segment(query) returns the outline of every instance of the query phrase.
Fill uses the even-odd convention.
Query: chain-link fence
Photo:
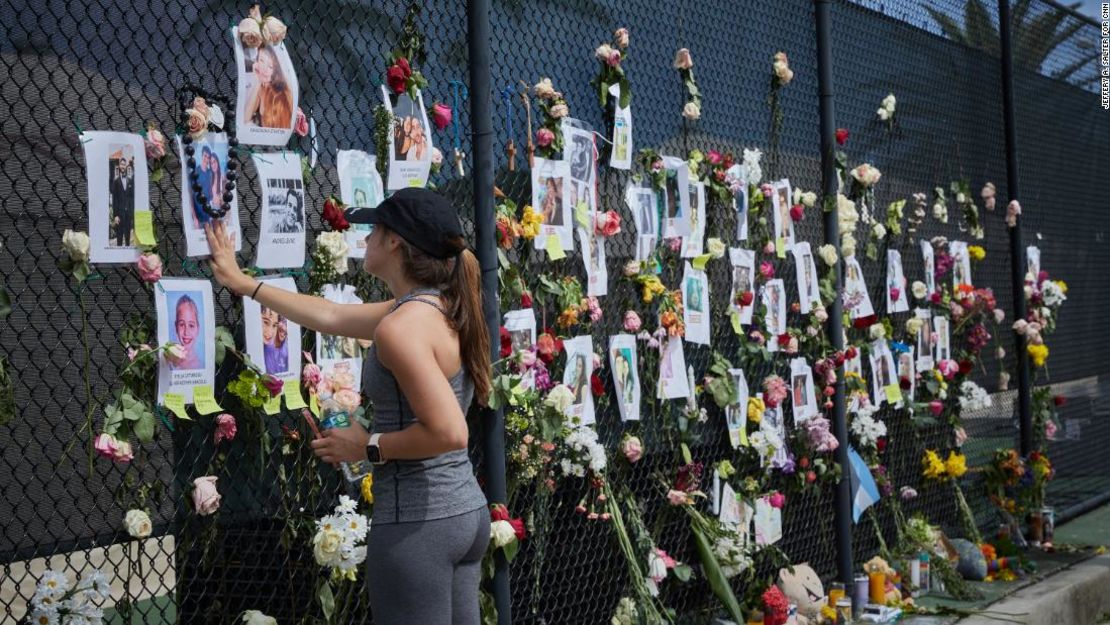
[[[248,10],[235,2],[0,1],[0,98],[8,112],[2,122],[0,266],[13,307],[0,338],[18,409],[3,433],[0,520],[0,602],[8,619],[20,619],[45,567],[75,573],[95,565],[111,573],[118,622],[230,623],[243,609],[261,609],[284,623],[311,622],[319,573],[311,553],[312,520],[329,508],[342,486],[332,471],[315,465],[294,414],[240,421],[241,436],[216,448],[210,421],[160,423],[156,438],[126,467],[92,457],[91,446],[127,357],[119,337],[134,327],[153,330],[152,292],[125,266],[98,266],[83,284],[56,268],[63,229],[87,229],[87,193],[79,130],[139,131],[151,119],[169,134],[193,89],[233,97],[235,76],[229,30]],[[548,76],[565,95],[572,115],[604,134],[603,114],[590,83],[598,69],[592,50],[621,25],[632,31],[632,47],[624,65],[633,89],[634,146],[683,157],[692,149],[739,153],[744,147],[764,150],[764,181],[787,177],[796,188],[821,189],[813,6],[808,1],[687,3],[500,0],[491,7],[496,185],[520,205],[530,200],[520,88]],[[1052,3],[1015,2],[1015,92],[1026,243],[1041,246],[1043,267],[1072,287],[1051,344],[1051,380],[1070,401],[1060,410],[1064,429],[1048,449],[1059,471],[1049,502],[1067,508],[1108,492],[1110,475],[1097,452],[1110,438],[1105,410],[1108,334],[1098,326],[1099,269],[1110,261],[1103,239],[1110,158],[1110,119],[1098,108],[1094,76],[1097,27]],[[851,131],[845,150],[854,162],[871,162],[883,172],[875,207],[966,178],[975,194],[988,181],[1007,199],[996,5],[974,1],[907,2],[837,2],[832,13],[836,124]],[[337,192],[336,150],[373,148],[372,119],[388,54],[398,39],[408,4],[397,0],[375,3],[326,1],[268,6],[290,26],[288,44],[299,79],[302,109],[314,119],[320,160],[307,179],[310,231],[320,231],[322,199]],[[580,492],[564,487],[550,501],[542,559],[529,542],[511,567],[514,623],[606,623],[628,580],[610,528],[573,512]],[[649,453],[627,476],[659,545],[680,560],[696,561],[685,520],[666,508],[656,476],[673,472],[674,450],[665,446],[664,423],[678,406],[646,399],[639,431]],[[952,445],[950,429],[915,427],[906,416],[884,408],[890,443],[883,460],[894,482],[922,492],[907,507],[954,531],[959,525],[952,492],[920,483],[921,450]],[[467,81],[466,14],[463,2],[426,6],[416,22],[427,38],[426,100],[452,101],[451,81]],[[809,561],[827,579],[835,572],[834,495],[830,488],[788,502],[781,548],[795,562]],[[206,276],[203,264],[186,260],[180,218],[181,166],[171,154],[163,179],[151,185],[151,205],[168,276]],[[630,283],[616,278],[636,248],[632,226],[605,243],[610,283],[603,320],[592,327],[595,349],[620,330],[623,310],[652,314]],[[996,393],[994,408],[965,415],[971,464],[983,464],[994,448],[1015,445],[1013,391]],[[686,360],[701,378],[715,351],[734,359],[738,345],[726,312],[729,272],[721,262],[709,264],[713,347],[686,346]],[[984,216],[986,260],[973,268],[975,285],[993,287],[1001,309],[1011,311],[1008,241],[1002,206]],[[707,464],[734,457],[720,412],[707,401],[709,421],[695,427],[694,457]],[[690,48],[704,99],[700,122],[683,122],[681,83],[670,62],[679,47]],[[703,580],[666,588],[662,601],[693,623],[716,609]],[[256,173],[248,165],[239,180],[245,259],[252,259],[260,225]],[[193,477],[218,474],[223,503],[214,517],[195,516],[186,500]],[[601,166],[598,176],[599,205],[632,221],[622,198],[630,173]],[[783,122],[777,134],[768,102],[772,54],[786,50],[796,79],[779,93]],[[554,263],[534,250],[512,257],[533,280],[543,273],[585,275],[579,254]],[[470,178],[458,179],[449,165],[434,180],[473,228]],[[134,505],[151,510],[156,539],[129,542],[120,519]],[[705,234],[736,245],[734,212],[711,201]],[[239,299],[217,288],[217,323],[231,328],[243,345]],[[611,405],[597,415],[599,436],[612,454],[626,429]],[[872,300],[883,311],[885,263],[861,259]],[[947,226],[928,216],[915,237],[964,238],[956,211]],[[924,276],[915,238],[896,238],[909,282]],[[853,537],[857,562],[877,550],[874,527],[861,523]],[[815,210],[795,226],[799,240],[824,243],[819,214]],[[976,377],[990,391],[1014,361],[1009,354]],[[899,99],[895,125],[887,126],[874,113],[888,92]],[[746,373],[750,382],[786,368],[782,358]],[[465,100],[458,111],[461,151],[470,153]],[[381,298],[382,289],[348,274],[364,299]],[[983,527],[995,522],[983,498],[970,497]],[[507,171],[503,149],[511,137],[518,149],[516,172]],[[792,263],[778,261],[775,269],[795,295]],[[433,137],[449,158],[454,147],[451,130]],[[665,266],[663,281],[674,289],[683,266]],[[540,326],[552,326],[558,309],[538,308]],[[997,339],[1012,352],[1012,336],[1003,327]],[[217,400],[228,380],[227,366],[217,378]],[[310,151],[309,139],[293,140],[297,150]],[[889,541],[892,521],[879,516]],[[892,315],[895,329],[909,316]]]

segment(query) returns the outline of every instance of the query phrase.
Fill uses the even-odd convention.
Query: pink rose
[[[938,400],[934,400],[928,403],[929,409],[934,417],[939,417],[943,411],[943,403]]]
[[[683,490],[668,490],[667,499],[670,504],[676,506],[685,505],[688,501],[688,495]]]
[[[221,413],[216,419],[216,429],[214,433],[214,444],[218,444],[225,439],[229,441],[234,439],[237,433],[237,426],[236,421],[233,415],[226,413]]]
[[[144,142],[145,150],[148,160],[155,160],[163,158],[165,154],[164,136],[153,123],[148,126]]]
[[[619,48],[624,49],[629,45],[629,33],[628,29],[623,27],[617,29],[614,33],[614,43],[616,43]]]
[[[1056,423],[1050,419],[1045,421],[1045,435],[1048,440],[1055,440],[1055,437],[1057,429]]]
[[[637,437],[631,436],[622,441],[621,449],[628,461],[633,464],[639,461],[642,457],[643,452],[642,441]]]
[[[600,235],[606,237],[611,237],[617,234],[621,231],[621,219],[619,214],[614,210],[610,210],[603,213],[598,213],[595,219],[595,232]]]
[[[333,400],[349,413],[357,409],[361,402],[361,398],[358,393],[350,389],[342,389],[337,391],[333,395]]]
[[[814,314],[817,321],[823,323],[827,321],[828,317],[827,310],[823,307],[816,309]]]
[[[676,253],[680,251],[682,247],[682,241],[681,237],[674,237],[666,240],[671,251]]]
[[[635,333],[641,329],[642,325],[642,321],[638,314],[634,311],[630,310],[625,312],[623,323],[623,327],[626,332]]]
[[[301,108],[297,107],[295,116],[294,131],[297,135],[302,137],[307,136],[309,129],[309,125],[307,117]]]
[[[763,253],[770,255],[775,253],[775,245],[773,241],[768,241],[763,248]]]
[[[550,130],[546,128],[540,128],[536,134],[536,144],[540,147],[547,147],[551,145],[554,139],[554,133]]]
[[[265,375],[263,378],[263,382],[269,391],[272,397],[275,397],[281,394],[284,384],[282,380],[270,375]]]
[[[537,357],[535,352],[531,349],[526,349],[518,351],[518,361],[524,369],[529,369],[535,366]]]
[[[194,509],[196,513],[202,516],[212,515],[219,508],[221,497],[216,487],[217,476],[203,476],[194,479],[194,489],[192,495]]]
[[[760,189],[765,198],[770,198],[773,194],[774,189],[772,185],[768,183],[763,183],[760,185]]]
[[[1005,220],[1007,224],[1011,229],[1017,226],[1017,217],[1022,214],[1020,203],[1016,200],[1011,200],[1007,206],[1007,214]]]
[[[941,360],[938,364],[938,369],[940,372],[946,379],[951,380],[959,370],[959,366],[954,360]]]
[[[140,277],[144,282],[151,283],[157,282],[161,279],[163,270],[163,264],[161,259],[157,254],[150,252],[146,252],[141,255],[137,262],[137,269]]]
[[[707,162],[713,165],[716,165],[720,163],[722,159],[721,155],[718,151],[714,150],[708,150],[706,157]]]
[[[322,371],[320,367],[314,363],[309,363],[302,368],[302,381],[306,387],[313,388],[322,380]]]
[[[1000,308],[995,308],[993,311],[993,315],[996,323],[1002,323],[1005,318],[1005,311]]]
[[[804,206],[801,204],[796,204],[791,207],[789,212],[790,216],[793,221],[797,222],[801,221],[804,216]]]
[[[962,447],[968,438],[966,431],[963,427],[954,427],[954,433],[955,445],[958,447]]]
[[[774,267],[772,263],[768,261],[761,261],[759,269],[760,275],[767,280],[773,279],[775,275]]]
[[[606,61],[609,66],[614,68],[619,66],[621,61],[621,52],[615,49],[610,52]]]
[[[120,441],[110,434],[102,433],[95,438],[94,443],[94,449],[100,456],[110,459],[115,462],[125,463],[129,462],[133,459],[132,450],[130,444],[125,441]]]
[[[890,297],[891,301],[898,301],[900,297],[901,293],[900,289],[896,287],[890,287]]]
[[[559,102],[548,109],[548,115],[554,119],[560,119],[569,115],[569,106],[564,102]]]
[[[772,508],[781,509],[784,507],[786,498],[781,492],[776,491],[776,492],[769,496],[768,501]]]
[[[450,106],[444,103],[436,102],[432,108],[432,120],[435,126],[441,131],[451,124],[453,116],[453,112]]]
[[[692,58],[690,52],[687,48],[682,48],[677,51],[673,64],[674,68],[679,70],[690,69],[693,65]]]

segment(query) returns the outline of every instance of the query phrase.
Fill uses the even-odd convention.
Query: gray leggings
[[[490,522],[488,510],[484,507],[474,511],[447,518],[428,521],[377,525],[372,523],[369,535],[367,553],[369,596],[374,625],[478,625],[480,621],[478,597],[481,560],[490,541]]]

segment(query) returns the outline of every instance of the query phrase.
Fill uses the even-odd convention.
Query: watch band
[[[381,449],[378,443],[382,433],[372,433],[368,443],[368,447],[372,447],[377,450],[378,460],[373,464],[383,464],[385,461],[384,455],[382,454]]]

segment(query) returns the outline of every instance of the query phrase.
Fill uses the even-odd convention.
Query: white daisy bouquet
[[[357,511],[357,502],[346,495],[342,495],[334,513],[317,520],[317,531],[313,539],[313,553],[318,565],[330,568],[333,579],[356,580],[358,567],[366,558],[366,549],[365,542],[369,529],[369,522],[367,517]]]
[[[54,570],[48,570],[39,582],[31,601],[30,623],[34,625],[100,625],[103,621],[103,610],[98,606],[110,596],[109,582],[102,572],[95,570],[82,577],[75,586],[71,586],[65,574]]]

